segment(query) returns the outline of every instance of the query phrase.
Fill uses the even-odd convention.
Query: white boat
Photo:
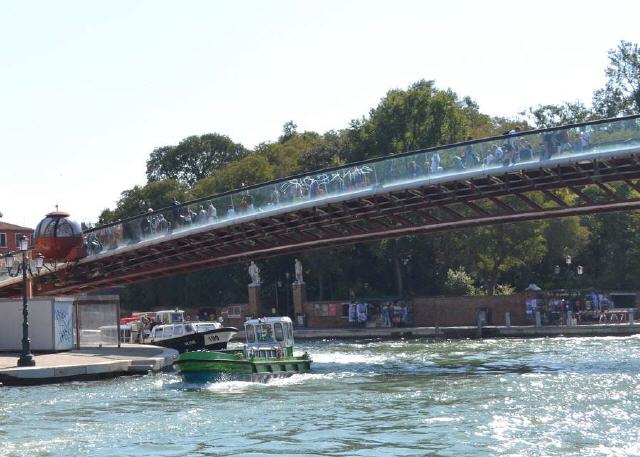
[[[212,321],[184,321],[184,311],[180,310],[169,310],[156,312],[156,324],[151,329],[149,335],[145,340],[146,343],[175,349],[182,352],[206,349],[218,350],[226,348],[229,341],[239,330],[234,327],[224,327],[220,322]]]

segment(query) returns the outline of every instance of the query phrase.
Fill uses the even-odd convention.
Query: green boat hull
[[[186,383],[202,383],[235,380],[260,381],[273,377],[289,376],[298,373],[305,373],[310,371],[311,360],[307,355],[299,356],[286,356],[278,358],[245,358],[241,352],[195,351],[197,352],[187,352],[180,355],[174,366]]]

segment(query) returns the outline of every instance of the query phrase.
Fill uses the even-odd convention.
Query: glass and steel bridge
[[[309,249],[391,237],[482,225],[640,208],[640,116],[630,116],[527,132],[512,132],[501,136],[392,155],[294,176],[172,206],[84,231],[88,255],[79,261],[57,266],[57,270],[40,277],[40,293],[77,293],[189,271]],[[0,295],[10,295],[13,287],[0,281]],[[618,183],[625,185],[629,192],[618,193],[611,185]]]

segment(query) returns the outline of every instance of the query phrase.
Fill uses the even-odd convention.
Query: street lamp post
[[[584,267],[578,264],[574,272],[571,266],[573,260],[571,256],[567,255],[565,258],[566,267],[566,271],[563,275],[566,279],[563,289],[567,288],[570,299],[575,295],[575,300],[582,300],[580,288],[581,281],[580,280],[584,272]],[[561,269],[560,265],[554,265],[554,273],[559,280],[560,278]]]
[[[289,316],[290,315],[290,311],[289,307],[290,307],[289,301],[290,287],[291,287],[290,280],[290,274],[289,272],[285,272],[285,283],[286,303],[286,311],[285,315]]]
[[[11,252],[5,256],[6,265],[9,276],[16,277],[22,272],[23,288],[23,313],[22,336],[22,351],[17,363],[18,367],[23,367],[36,366],[30,348],[29,329],[28,318],[27,279],[27,274],[33,277],[27,254],[29,250],[29,240],[25,235],[20,235],[17,240],[18,242],[18,249],[22,255],[22,262],[17,264],[15,268],[15,272],[13,272],[13,267],[15,259],[15,255]],[[36,256],[36,270],[39,273],[44,264],[44,257],[41,253]]]
[[[280,312],[279,300],[279,291],[282,286],[282,282],[279,280],[278,279],[275,283],[275,300],[276,308],[278,315],[281,311]]]

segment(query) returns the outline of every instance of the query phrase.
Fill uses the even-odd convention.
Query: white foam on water
[[[387,361],[388,357],[384,355],[365,354],[347,353],[334,353],[326,352],[324,353],[316,353],[312,354],[312,359],[314,363],[325,364],[380,364]]]
[[[277,388],[290,386],[304,383],[312,380],[335,379],[337,375],[331,374],[298,373],[290,376],[280,377],[268,377],[263,381],[223,381],[208,383],[203,386],[198,386],[212,392],[221,393],[243,393],[251,389]]]
[[[221,381],[217,382],[208,383],[203,386],[201,385],[200,387],[212,392],[223,393],[241,393],[260,383],[255,383],[248,381]]]
[[[315,380],[334,379],[336,376],[333,374],[325,374],[303,373],[299,373],[286,377],[278,377],[270,378],[262,385],[269,386],[282,387],[305,383],[311,380]]]

